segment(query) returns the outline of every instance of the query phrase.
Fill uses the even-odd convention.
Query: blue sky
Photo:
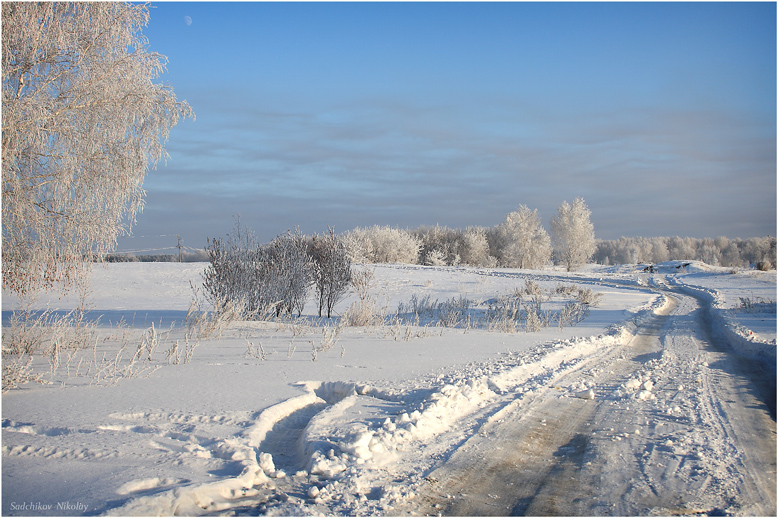
[[[496,225],[521,204],[538,209],[546,224],[563,201],[582,196],[590,207],[597,237],[643,236],[748,237],[776,234],[776,3],[277,3],[165,2],[151,4],[149,25],[144,30],[150,49],[169,57],[168,70],[161,78],[195,109],[196,121],[184,121],[171,131],[168,161],[146,175],[146,206],[129,238],[120,239],[119,250],[141,250],[175,245],[176,235],[194,249],[230,231],[236,214],[265,241],[295,226],[308,233],[378,224],[405,227],[440,224],[456,228]]]

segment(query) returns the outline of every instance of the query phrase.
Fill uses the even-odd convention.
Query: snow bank
[[[675,277],[668,280],[679,289],[708,303],[708,312],[713,330],[725,339],[731,349],[739,354],[763,360],[769,364],[776,364],[776,344],[774,339],[770,342],[760,339],[747,329],[738,323],[727,306],[727,302],[721,290],[694,285],[690,281],[696,280],[683,277]]]

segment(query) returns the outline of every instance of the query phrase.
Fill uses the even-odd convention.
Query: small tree
[[[187,102],[178,102],[170,86],[152,83],[165,69],[166,57],[147,51],[148,42],[141,32],[149,18],[147,5],[115,2],[74,3],[68,2],[2,2],[2,63],[3,85],[2,110],[2,265],[3,287],[21,293],[77,280],[87,257],[114,249],[118,235],[127,233],[143,201],[142,183],[147,168],[166,156],[163,146],[171,129],[183,117],[193,116]]]
[[[551,242],[548,234],[542,226],[542,222],[537,210],[530,210],[526,205],[521,205],[518,210],[508,214],[505,221],[499,225],[497,230],[501,247],[501,258],[504,266],[533,269],[541,267],[548,262],[551,257]]]
[[[585,264],[592,256],[596,249],[594,229],[590,219],[591,212],[582,198],[576,198],[572,205],[565,201],[558,209],[558,214],[551,219],[551,235],[554,252],[558,261],[566,265],[568,272],[575,267]]]
[[[321,236],[315,236],[311,242],[310,253],[313,263],[313,277],[318,299],[318,314],[321,318],[323,307],[327,308],[327,318],[331,318],[332,312],[335,305],[348,291],[351,280],[351,260],[344,244],[334,233],[334,229],[330,228],[328,234]]]
[[[486,229],[479,227],[467,227],[462,236],[459,251],[462,263],[474,266],[484,266],[489,267],[494,266],[495,259],[489,253],[489,247]]]

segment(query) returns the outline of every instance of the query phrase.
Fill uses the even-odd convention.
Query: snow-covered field
[[[675,381],[673,398],[663,398],[659,364],[678,369],[668,353],[647,354],[629,373],[616,365],[643,330],[671,313],[694,312],[692,295],[712,303],[710,317],[730,346],[775,369],[776,272],[739,271],[694,263],[680,270],[670,262],[651,275],[634,265],[604,267],[591,265],[577,272],[377,265],[370,295],[389,318],[412,300],[445,301],[462,296],[470,301],[469,319],[452,328],[405,319],[369,327],[336,327],[337,320],[318,319],[311,299],[301,319],[281,322],[235,322],[218,337],[187,342],[183,322],[205,264],[125,263],[96,267],[91,275],[91,315],[102,315],[93,346],[75,353],[34,359],[47,384],[25,384],[2,395],[2,514],[10,515],[118,514],[127,515],[275,514],[407,514],[444,512],[447,508],[435,500],[432,474],[448,466],[508,415],[518,420],[552,391],[555,403],[633,405],[632,414],[645,417],[646,423],[629,425],[643,437],[638,454],[655,450],[686,458],[687,471],[678,468],[675,483],[662,479],[678,494],[688,490],[692,445],[678,443],[681,423],[703,405],[692,394],[682,399]],[[490,331],[482,320],[491,302],[524,286],[529,279],[549,292],[560,284],[590,287],[603,297],[580,324],[561,328],[555,323],[537,333]],[[706,502],[720,511],[747,514],[775,508],[773,447],[773,501],[756,505],[738,485],[740,471],[735,460],[727,465],[727,432],[714,441],[700,431],[695,474],[709,479],[694,486],[696,500],[709,486],[730,503]],[[615,480],[597,503],[579,508],[583,514],[652,514],[651,509],[636,509],[620,502],[618,478],[631,476],[632,465],[620,465],[599,481]],[[37,300],[32,307],[65,311],[78,307],[78,296]],[[677,427],[661,431],[647,423],[661,412],[675,417]],[[707,364],[689,354],[683,376],[697,376]],[[157,345],[133,362],[133,352],[145,337]],[[3,297],[3,326],[18,301]],[[342,314],[357,298],[352,293],[335,307]],[[487,448],[490,458],[509,456],[493,446]],[[673,502],[679,510],[707,503]],[[556,311],[563,302],[551,299],[543,307]],[[741,298],[770,303],[741,307]],[[477,463],[468,463],[468,475],[478,477]],[[487,493],[479,497],[496,501],[506,495]],[[615,383],[606,400],[603,390],[607,383]],[[590,441],[592,456],[602,446]],[[614,445],[617,424],[610,424]]]

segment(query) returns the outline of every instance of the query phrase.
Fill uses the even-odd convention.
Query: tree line
[[[763,270],[775,269],[776,263],[776,238],[770,236],[745,239],[730,239],[722,236],[714,238],[647,237],[622,237],[618,240],[598,241],[597,248],[593,256],[593,261],[600,264],[654,264],[672,260],[697,260],[713,266],[756,268]]]
[[[616,240],[595,239],[586,204],[580,197],[571,204],[564,202],[551,222],[551,234],[545,230],[537,210],[523,205],[506,216],[503,222],[493,227],[472,226],[460,229],[437,225],[407,229],[377,225],[356,228],[337,235],[354,263],[397,263],[442,266],[468,265],[478,267],[536,269],[554,263],[573,268],[587,262],[602,264],[654,264],[672,260],[698,260],[714,266],[771,269],[776,266],[776,238],[768,236],[748,239],[669,237],[622,237]],[[113,254],[105,257],[107,261],[178,261],[177,255],[135,256]],[[209,250],[185,253],[184,260],[188,262],[209,261]],[[577,250],[569,247],[570,242],[577,245]]]
[[[588,262],[596,250],[596,243],[593,226],[590,220],[591,212],[582,198],[576,198],[571,204],[564,201],[551,221],[551,232],[546,232],[538,211],[523,205],[506,216],[505,220],[495,227],[468,227],[464,230],[438,226],[431,227],[425,226],[410,230],[381,226],[358,228],[347,232],[342,236],[354,262],[371,263],[391,262],[428,265],[466,265],[484,267],[508,267],[532,269],[539,268],[551,262],[564,265],[569,270]]]

